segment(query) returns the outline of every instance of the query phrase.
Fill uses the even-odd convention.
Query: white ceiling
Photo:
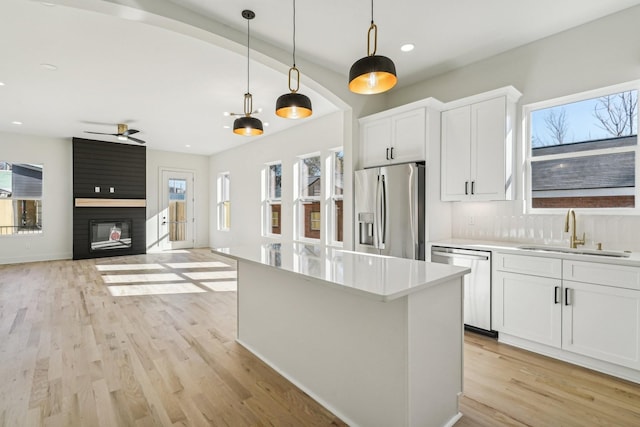
[[[246,51],[235,44],[235,49],[154,25],[106,13],[30,0],[2,0],[0,7],[0,88],[0,131],[59,137],[93,137],[83,131],[116,132],[116,123],[123,122],[141,131],[136,137],[146,140],[148,148],[202,154],[211,154],[257,139],[237,136],[223,126],[232,124],[234,118],[223,116],[224,111],[242,112],[243,95],[246,90]],[[396,64],[400,87],[499,53],[638,4],[640,0],[483,0],[396,0],[375,2],[374,18],[378,28],[378,53],[392,58]],[[365,0],[297,0],[297,61],[303,77],[300,91],[313,99],[314,119],[339,109],[335,104],[306,85],[304,64],[316,63],[345,76],[345,87],[350,64],[366,54],[366,36],[370,20],[370,2]],[[287,52],[291,51],[292,0],[246,0],[240,4],[226,0],[155,0],[156,4],[171,2],[173,7],[187,8],[217,23],[210,28],[228,28],[246,34],[246,22],[240,15],[242,9],[249,8],[257,13],[251,24],[252,41],[259,39]],[[286,65],[277,70],[252,59],[250,88],[254,98],[254,107],[264,109],[257,117],[266,123],[265,136],[304,122],[278,119],[273,112],[275,99],[287,91]],[[401,53],[398,47],[407,42],[416,44],[415,51]],[[123,3],[135,8],[138,2],[112,0],[104,4]],[[40,64],[54,64],[58,70],[47,70]],[[115,142],[113,137],[96,138]],[[53,3],[70,1],[48,0]]]

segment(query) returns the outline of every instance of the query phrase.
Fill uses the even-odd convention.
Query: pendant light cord
[[[296,2],[297,1],[293,0],[293,66],[295,69],[296,65],[296,61],[295,57],[296,49],[296,36],[295,38],[296,32]]]
[[[373,7],[373,0],[371,0],[371,24],[374,24]]]
[[[250,79],[249,76],[249,55],[250,49],[249,51],[250,33],[250,19],[247,19],[247,93],[250,93],[249,86]]]

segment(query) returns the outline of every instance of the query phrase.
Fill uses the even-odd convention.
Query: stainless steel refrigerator
[[[405,258],[425,260],[425,165],[418,163],[403,164],[364,169],[355,172],[354,186],[355,204],[355,251]]]

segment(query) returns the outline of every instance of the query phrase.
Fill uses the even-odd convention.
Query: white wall
[[[72,145],[70,139],[53,138],[7,133],[0,133],[0,160],[17,163],[35,163],[43,165],[43,233],[35,235],[0,236],[0,264],[57,259],[69,259],[72,255]]]
[[[519,106],[531,103],[633,80],[640,79],[640,6],[622,12],[507,52],[497,56],[390,93],[387,100],[392,107],[431,96],[445,102],[508,85],[513,85],[523,93]],[[557,215],[529,215],[524,213],[523,163],[517,162],[517,202],[453,203],[453,237],[565,244],[569,237],[562,231],[564,224],[564,212]],[[587,233],[588,244],[603,242],[606,249],[640,250],[640,240],[632,238],[640,234],[640,216],[588,215],[582,210],[578,210],[578,231]],[[520,125],[518,142],[517,158],[522,159],[522,130]],[[474,225],[470,224],[472,216]]]
[[[164,190],[160,186],[161,175],[160,170],[167,169],[193,172],[195,180],[195,203],[194,208],[195,212],[194,247],[209,247],[209,207],[210,203],[209,172],[209,156],[193,155],[154,150],[147,150],[147,212],[147,226],[146,230],[147,246],[147,251],[154,251],[159,249],[159,215],[161,199],[160,192]]]
[[[254,245],[273,240],[262,238],[262,184],[261,175],[266,163],[282,161],[282,199],[281,240],[286,242],[294,239],[293,222],[294,192],[293,188],[294,176],[294,166],[299,156],[311,153],[320,152],[323,157],[329,155],[329,150],[342,146],[344,137],[344,114],[340,111],[297,126],[272,136],[266,136],[228,151],[212,156],[210,160],[210,180],[209,184],[211,197],[210,210],[211,214],[210,245],[216,247],[223,247],[231,245]],[[228,232],[218,230],[216,182],[218,175],[223,172],[230,172],[231,228]],[[351,236],[351,203],[346,201],[351,199],[351,180],[350,153],[345,149],[345,181],[345,199],[344,226],[345,236]],[[326,194],[326,168],[323,168],[322,193]],[[326,215],[323,215],[323,244],[325,232]]]

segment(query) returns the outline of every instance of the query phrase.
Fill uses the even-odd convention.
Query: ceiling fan
[[[85,131],[85,133],[105,135],[115,136],[119,139],[117,140],[126,141],[128,140],[136,142],[140,144],[145,144],[146,141],[130,136],[137,133],[141,131],[134,129],[128,129],[128,124],[118,124],[118,129],[117,133],[109,133],[97,132]]]

